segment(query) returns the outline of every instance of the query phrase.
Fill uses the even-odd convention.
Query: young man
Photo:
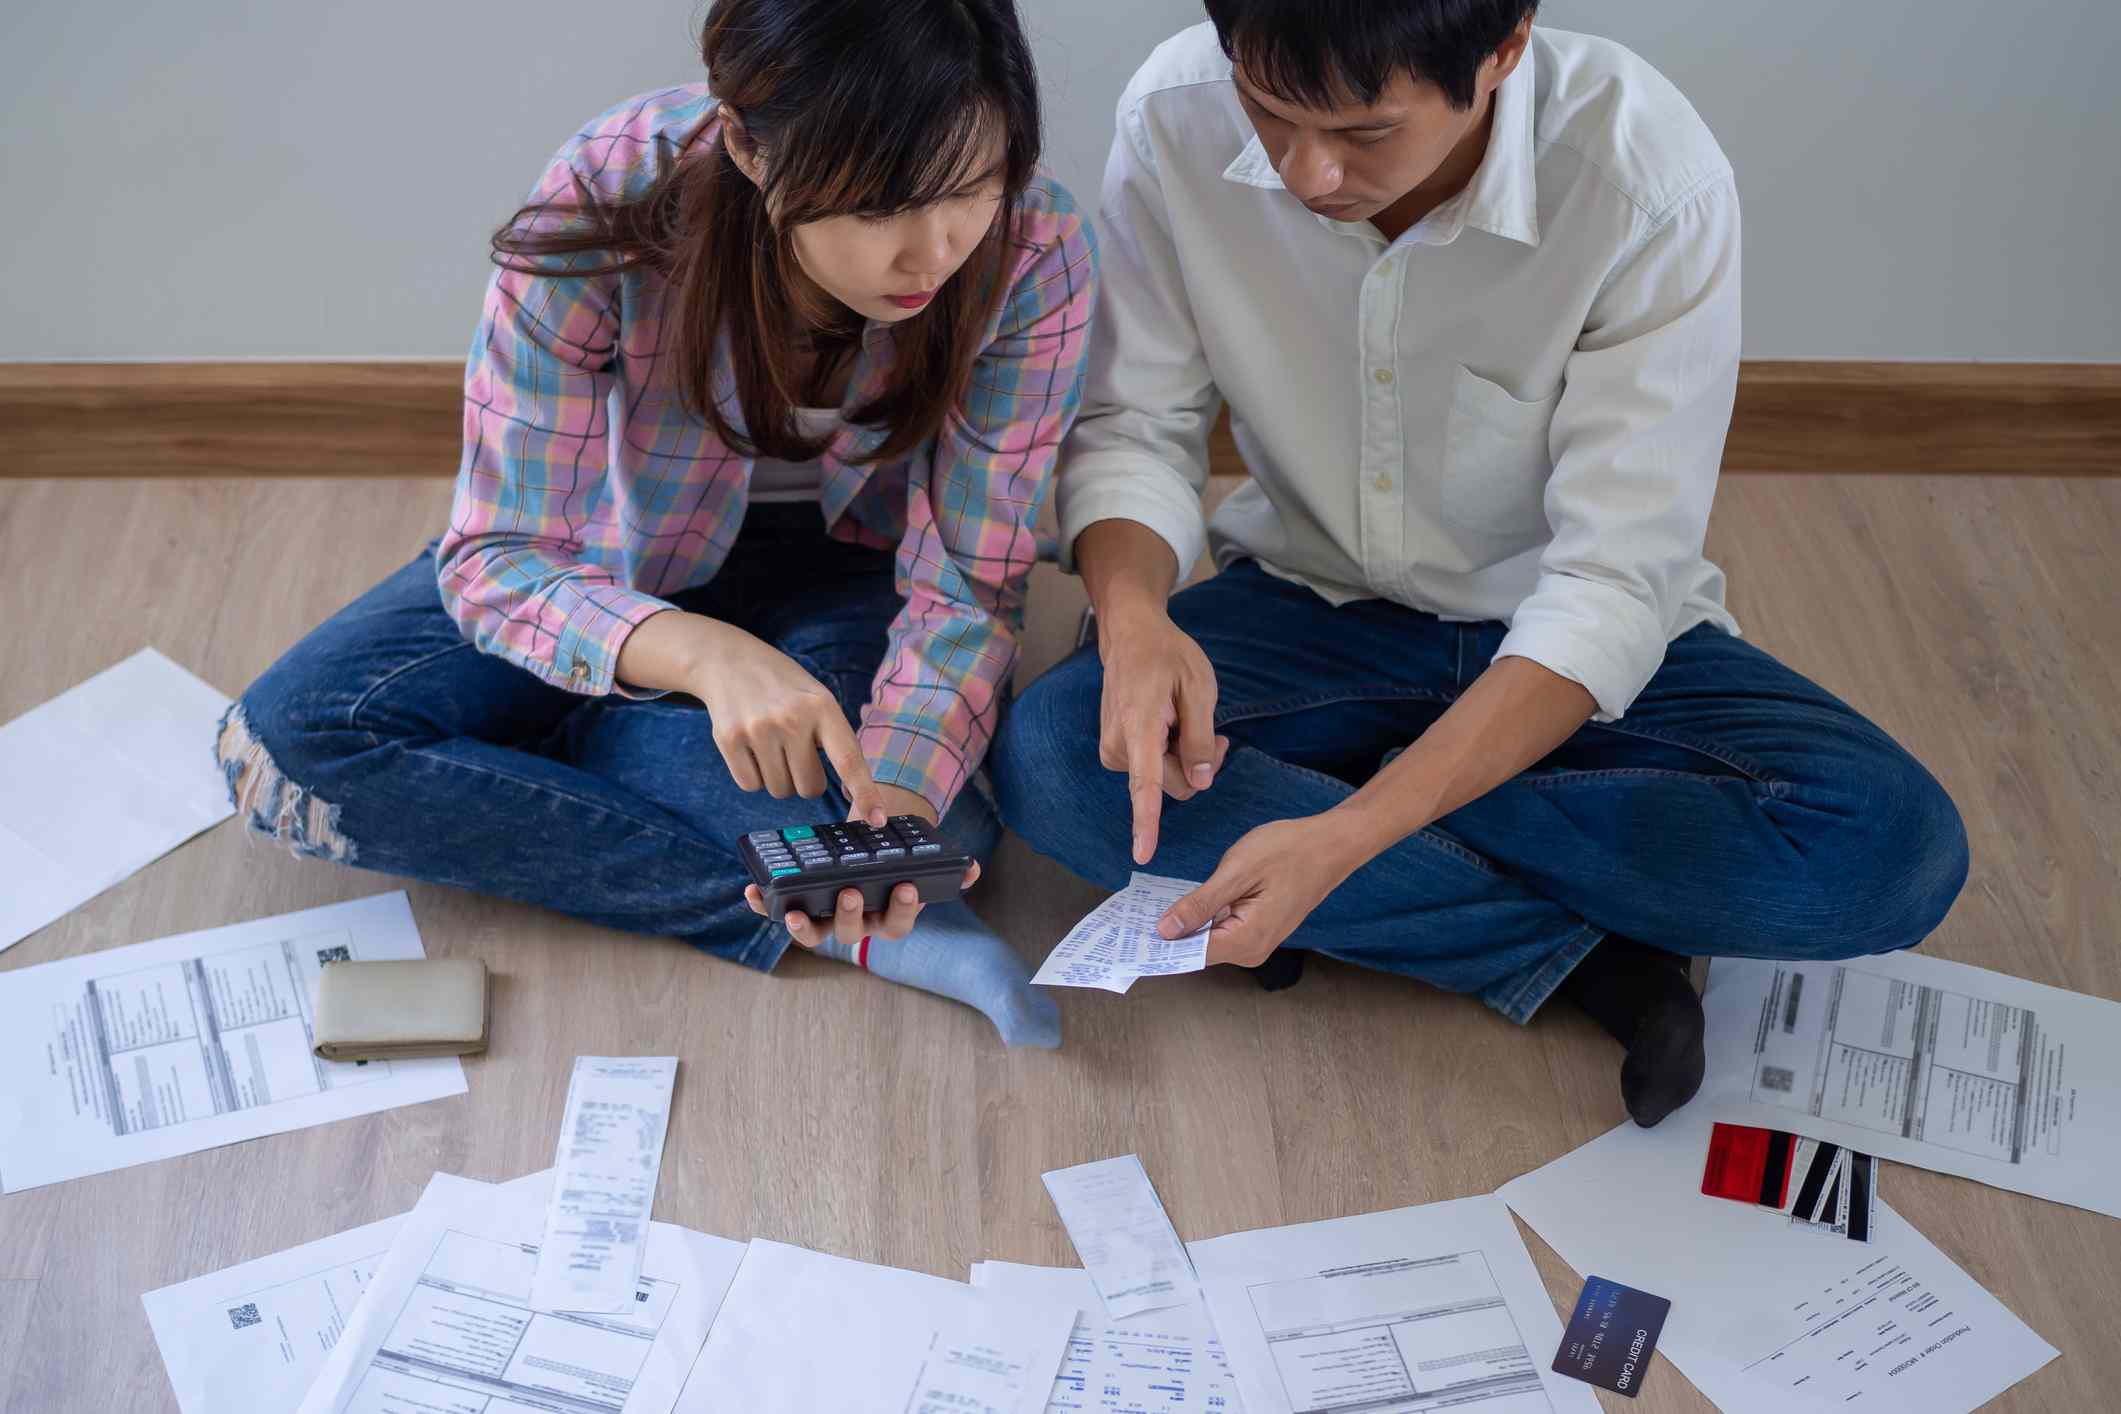
[[[1065,450],[1057,488],[1064,556],[1094,600],[1098,639],[1024,692],[994,764],[1007,822],[1084,878],[1117,888],[1135,866],[1206,881],[1161,923],[1173,936],[1215,919],[1208,957],[1292,981],[1303,948],[1473,994],[1520,1023],[1559,989],[1626,1047],[1620,1085],[1633,1118],[1649,1126],[1693,1095],[1702,1073],[1702,1013],[1685,971],[1689,956],[1841,957],[1914,946],[1943,918],[1967,875],[1966,837],[1950,799],[1926,771],[1871,722],[1735,635],[1719,572],[1701,553],[1739,366],[1739,209],[1731,169],[1703,122],[1667,80],[1617,44],[1531,26],[1535,0],[1206,0],[1211,20],[1160,46],[1123,95],[1100,221],[1105,263],[1084,413]],[[1203,523],[1206,439],[1224,400],[1251,479]],[[1206,543],[1221,573],[1172,595]]]

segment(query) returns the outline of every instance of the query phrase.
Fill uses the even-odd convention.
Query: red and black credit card
[[[1785,1211],[1790,1207],[1789,1193],[1797,1136],[1782,1131],[1720,1123],[1714,1124],[1701,1187],[1703,1194]]]

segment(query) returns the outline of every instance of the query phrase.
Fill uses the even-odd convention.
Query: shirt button
[[[1388,368],[1377,368],[1373,375],[1376,382],[1381,385],[1391,385],[1395,379],[1394,372]]]
[[[1380,473],[1375,478],[1373,483],[1379,492],[1392,490],[1393,482],[1389,475]]]

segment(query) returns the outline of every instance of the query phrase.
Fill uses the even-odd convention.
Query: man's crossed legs
[[[1700,1008],[1667,955],[1838,958],[1913,947],[1938,925],[1962,887],[1969,867],[1964,829],[1949,796],[1916,760],[1848,706],[1747,643],[1705,625],[1672,642],[1662,668],[1619,723],[1587,725],[1533,768],[1373,858],[1328,896],[1284,944],[1473,994],[1520,1023],[1562,985],[1631,1050],[1622,1085],[1637,1119],[1651,1123],[1691,1095],[1700,1075]],[[1416,739],[1489,664],[1506,630],[1500,623],[1452,623],[1378,599],[1336,606],[1242,561],[1171,598],[1171,619],[1205,651],[1217,677],[1216,729],[1232,746],[1211,788],[1186,801],[1166,800],[1154,872],[1205,880],[1237,839],[1266,822],[1321,814],[1350,797],[1392,751]],[[1089,646],[1032,684],[1014,707],[991,760],[1005,821],[1035,847],[1088,880],[1116,890],[1133,870],[1127,779],[1098,760],[1102,664]]]

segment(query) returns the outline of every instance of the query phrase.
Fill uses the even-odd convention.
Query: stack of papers
[[[227,788],[214,756],[215,736],[229,699],[150,648],[145,650],[0,727],[0,951],[35,932],[231,814]]]

